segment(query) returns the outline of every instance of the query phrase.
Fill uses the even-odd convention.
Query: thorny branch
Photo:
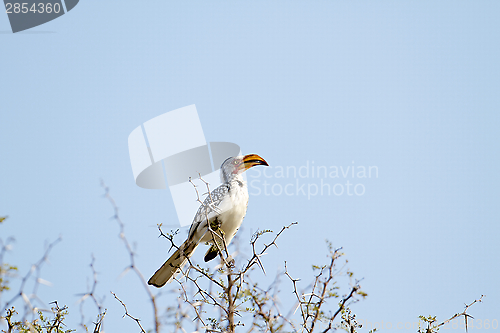
[[[141,330],[141,332],[146,333],[146,332],[142,326],[139,319],[129,314],[125,303],[119,299],[115,293],[111,292],[112,296],[113,295],[117,301],[121,303],[124,308],[125,312],[126,313],[122,316],[124,317],[126,316],[130,318],[135,321],[140,328]]]
[[[55,331],[62,332],[62,327],[65,326],[64,321],[67,311],[67,306],[59,307],[57,300],[48,304],[55,304],[49,310],[43,303],[37,295],[40,284],[50,285],[49,282],[41,278],[41,272],[43,264],[48,261],[49,255],[57,243],[61,242],[63,237],[60,237],[47,245],[43,255],[30,269],[21,279],[19,289],[9,301],[2,306],[3,311],[6,311],[6,315],[0,317],[6,320],[8,328],[8,332],[20,331],[27,332],[40,332],[42,328],[49,332]],[[6,252],[10,249],[10,244],[15,240],[10,236],[5,242],[0,238],[0,282],[2,282],[0,288],[0,296],[4,290],[9,290],[8,282],[5,277],[13,276],[11,272],[18,268],[4,264],[3,259]],[[13,305],[20,298],[24,303],[24,307],[22,319],[18,321],[13,321],[13,316],[18,314]],[[101,323],[105,313],[103,311],[98,317],[94,332],[99,332]],[[25,291],[31,278],[35,281],[30,295]],[[53,318],[51,319],[42,314],[45,312],[52,313]],[[33,315],[30,322],[26,319],[29,314]],[[35,306],[35,301],[44,307],[42,308]],[[66,330],[67,333],[73,330]],[[97,299],[93,296],[96,303]],[[95,283],[93,289],[95,291]]]
[[[260,259],[271,246],[277,246],[276,242],[279,236],[287,229],[296,224],[296,222],[284,227],[280,231],[269,244],[264,244],[264,248],[259,251],[255,248],[258,240],[262,235],[272,231],[268,230],[255,233],[251,240],[252,252],[252,256],[242,269],[235,271],[235,263],[228,251],[224,235],[219,225],[211,223],[208,218],[208,212],[218,210],[213,204],[209,184],[200,177],[200,180],[207,186],[208,204],[201,200],[199,192],[196,186],[191,179],[189,180],[195,189],[197,196],[197,200],[201,205],[206,206],[205,213],[205,217],[207,221],[207,232],[211,233],[212,242],[217,248],[221,263],[219,267],[219,272],[226,276],[226,283],[215,275],[195,264],[188,258],[190,266],[186,270],[181,270],[184,280],[191,283],[195,287],[196,291],[193,296],[199,295],[199,298],[190,300],[183,281],[175,279],[179,284],[182,290],[182,295],[185,301],[190,304],[194,311],[195,320],[202,320],[203,328],[210,331],[219,332],[225,331],[213,322],[209,323],[201,319],[201,315],[200,308],[202,304],[210,304],[221,310],[224,314],[223,316],[227,322],[227,331],[234,332],[236,326],[242,323],[235,323],[235,315],[238,315],[238,307],[243,303],[237,304],[236,301],[244,296],[242,292],[246,283],[243,278],[247,274],[254,264],[258,264],[265,273],[264,267]],[[211,285],[220,288],[219,297],[215,296],[203,286],[198,281],[200,277],[207,279]],[[178,249],[180,247],[175,244],[173,239],[177,231],[165,234],[159,226],[160,237],[163,237],[170,241],[170,248]],[[192,273],[196,273],[193,277]]]
[[[102,180],[100,185],[104,188],[105,192],[104,196],[106,197],[111,204],[113,208],[114,214],[112,218],[117,221],[120,229],[119,236],[123,243],[129,255],[130,261],[130,265],[126,268],[122,274],[126,274],[128,270],[132,270],[136,274],[145,290],[151,302],[153,310],[153,316],[155,327],[155,332],[159,333],[160,326],[159,317],[156,302],[156,298],[151,291],[144,277],[141,272],[137,267],[135,263],[135,253],[127,239],[124,232],[125,226],[121,219],[119,215],[119,210],[114,200],[111,196],[108,188]],[[115,298],[119,299],[115,295]]]
[[[250,243],[253,256],[237,269],[235,259],[230,256],[221,226],[208,220],[208,211],[217,211],[212,199],[209,184],[200,177],[206,186],[209,199],[205,204],[201,199],[196,185],[190,180],[197,194],[197,201],[205,207],[205,217],[207,221],[207,230],[211,235],[211,241],[217,248],[221,263],[213,274],[207,269],[201,267],[188,258],[189,267],[181,269],[182,279],[174,278],[179,285],[179,304],[175,313],[175,331],[186,332],[182,321],[189,318],[196,324],[196,331],[203,330],[216,333],[234,332],[236,327],[245,325],[240,321],[235,321],[244,312],[253,314],[253,322],[248,332],[255,330],[270,332],[281,332],[287,324],[294,331],[311,333],[315,330],[320,330],[324,333],[343,327],[351,333],[355,333],[359,326],[349,307],[354,302],[358,300],[357,296],[365,297],[367,293],[361,292],[358,279],[344,296],[337,295],[336,275],[344,274],[352,278],[352,273],[344,270],[345,264],[337,269],[337,261],[344,254],[338,249],[332,251],[330,244],[329,264],[322,266],[313,266],[318,272],[315,276],[308,293],[299,292],[297,283],[301,280],[292,278],[288,270],[286,261],[283,274],[289,278],[293,286],[293,292],[298,302],[294,312],[299,308],[301,320],[298,329],[292,315],[292,311],[285,317],[278,308],[278,300],[275,295],[271,296],[271,288],[265,290],[250,282],[248,275],[254,265],[258,265],[265,274],[265,270],[261,258],[271,246],[277,247],[277,239],[297,221],[283,227],[268,244],[264,243],[262,249],[258,250],[258,242],[264,234],[273,232],[269,230],[258,231],[253,235]],[[146,282],[135,266],[135,254],[124,235],[124,227],[118,215],[118,210],[114,201],[109,195],[108,188],[103,185],[106,191],[106,196],[112,204],[115,211],[115,217],[120,227],[120,236],[130,256],[130,265],[126,270],[134,270],[140,278],[147,291],[153,304],[156,333],[160,327],[154,297],[147,287]],[[161,223],[158,227],[161,236],[170,241],[170,248],[180,249],[173,241],[179,230],[168,233],[162,232]],[[125,310],[125,315],[135,321],[143,332],[145,332],[139,319],[130,314],[125,304],[113,293],[114,297],[121,303]],[[221,312],[219,319],[208,317],[204,308],[205,304]],[[465,311],[431,328],[434,329],[443,325],[457,317],[463,315],[467,321],[466,309],[479,300],[467,305]],[[332,312],[328,310],[327,306],[329,298],[340,299]],[[182,306],[182,302],[188,305],[193,313],[192,317]],[[340,327],[334,323],[340,317]],[[244,308],[248,302],[254,306]],[[226,276],[226,281],[221,277]]]
[[[189,318],[189,313],[183,311],[182,302],[195,312],[192,320],[196,323],[196,331],[215,332],[215,333],[234,332],[237,326],[245,326],[239,321],[235,324],[235,317],[244,312],[253,314],[253,322],[248,332],[256,330],[274,333],[282,331],[287,324],[294,332],[303,331],[310,333],[320,328],[320,322],[327,325],[320,329],[324,333],[342,327],[351,333],[355,333],[359,326],[349,307],[353,302],[357,301],[356,296],[367,296],[360,289],[359,280],[355,281],[349,292],[341,297],[337,293],[335,277],[343,272],[343,267],[336,269],[336,261],[343,255],[338,248],[332,252],[330,244],[330,261],[328,265],[312,267],[319,270],[312,283],[308,293],[299,292],[297,284],[300,280],[292,278],[285,263],[283,274],[289,278],[293,286],[293,292],[298,302],[293,313],[300,309],[301,322],[298,329],[291,315],[284,316],[278,308],[277,291],[278,279],[266,290],[250,282],[248,275],[253,266],[257,264],[265,274],[264,265],[260,259],[272,245],[278,247],[276,241],[284,231],[298,222],[294,222],[282,228],[269,244],[265,244],[261,250],[257,251],[257,242],[264,234],[273,232],[269,230],[257,231],[251,238],[252,257],[237,270],[235,260],[229,254],[223,233],[219,225],[208,224],[207,232],[211,233],[213,243],[217,248],[221,263],[213,274],[188,259],[190,266],[182,272],[184,280],[176,279],[181,289],[177,313],[176,331],[186,332],[182,325],[182,320]],[[25,301],[25,314],[39,311],[33,304],[33,299],[41,302],[37,297],[38,284],[47,282],[40,278],[41,265],[46,262],[51,249],[62,239],[59,238],[48,246],[43,256],[22,279],[19,291],[4,307],[7,315],[1,318],[6,320],[9,333],[25,324],[26,331],[34,332],[36,320],[29,322],[23,317],[23,321],[14,321],[13,316],[17,313],[12,305],[19,297]],[[120,227],[119,235],[130,257],[130,265],[123,271],[133,270],[139,278],[151,301],[154,313],[155,333],[159,333],[160,325],[155,296],[151,292],[143,276],[135,264],[135,253],[124,234],[124,225],[119,216],[117,206],[104,182],[101,182],[106,197],[113,207],[115,219]],[[91,268],[93,273],[93,286],[80,299],[81,303],[87,298],[91,298],[99,312],[93,333],[100,332],[103,319],[106,311],[95,295],[97,275],[94,265],[95,260],[92,256]],[[423,333],[434,333],[442,326],[459,317],[464,316],[466,332],[469,318],[473,318],[467,312],[472,305],[482,301],[483,296],[466,305],[463,311],[436,325],[435,317],[420,317],[429,324]],[[60,331],[67,307],[60,308],[54,301],[56,307],[52,307],[53,319],[44,319],[47,331]],[[115,293],[111,292],[114,297],[125,309],[125,316],[135,321],[142,332],[146,332],[139,319],[129,313],[126,305]],[[0,270],[3,266],[3,257],[13,239],[9,238],[5,243],[0,238]],[[207,312],[203,310],[204,305],[210,305],[221,311],[219,319],[207,317]],[[324,308],[330,298],[340,298],[336,310],[328,314]],[[174,237],[179,231],[164,234],[159,224],[160,235],[170,241],[172,247],[179,248],[174,242]],[[210,202],[204,212],[208,221],[208,209],[217,210],[213,203],[208,183],[200,177],[207,187]],[[24,290],[27,282],[34,274],[35,284],[31,295],[27,296]],[[334,322],[341,314],[341,326],[335,326]],[[203,205],[195,184],[190,180],[196,191],[199,202]],[[83,312],[81,304],[82,324],[85,328]],[[5,277],[5,270],[0,272],[0,278]],[[352,277],[352,272],[346,271],[347,276]],[[253,307],[243,308],[249,302]],[[274,287],[275,293],[270,295]],[[223,327],[222,322],[228,322]],[[222,278],[225,274],[227,281]]]
[[[355,296],[359,295],[365,298],[366,294],[360,290],[359,281],[356,281],[348,294],[343,296],[336,311],[328,316],[323,309],[326,302],[329,298],[338,298],[336,291],[338,288],[335,284],[334,277],[342,273],[344,268],[336,269],[336,262],[343,254],[340,252],[341,248],[332,251],[330,246],[330,264],[323,266],[314,268],[319,269],[319,273],[316,275],[309,293],[299,293],[297,286],[298,279],[292,278],[285,263],[285,275],[291,280],[293,287],[293,292],[298,302],[295,311],[299,308],[302,320],[301,327],[307,332],[313,332],[319,322],[328,322],[328,326],[322,331],[325,333],[335,328],[333,324],[338,315],[347,308],[347,302],[351,300],[355,300]],[[350,278],[353,274],[348,271],[346,273]]]
[[[257,231],[252,237],[251,243],[252,249],[252,256],[245,267],[242,271],[244,273],[248,272],[248,271],[253,265],[257,263],[264,273],[265,275],[265,270],[260,258],[267,253],[265,252],[273,245],[278,249],[276,242],[283,232],[293,226],[298,224],[298,222],[292,222],[287,226],[283,226],[281,230],[277,233],[272,242],[268,244],[264,244],[263,248],[259,253],[255,248],[257,240],[264,234],[272,231],[268,230],[260,231],[262,232]],[[242,277],[242,275],[239,276]]]
[[[468,318],[474,318],[466,312],[469,308],[476,303],[481,303],[484,296],[485,295],[481,295],[481,297],[475,300],[469,304],[465,304],[465,307],[463,311],[454,315],[448,319],[436,325],[432,325],[436,322],[436,317],[429,316],[429,317],[420,316],[420,319],[427,323],[427,327],[425,333],[437,332],[441,326],[445,325],[453,320],[462,316],[464,317],[465,327],[466,333],[468,330]],[[420,328],[418,332],[421,332]]]
[[[55,245],[63,239],[60,237],[48,245],[42,257],[39,261],[32,265],[30,269],[22,279],[18,292],[14,296],[14,297],[3,306],[3,309],[7,309],[11,307],[15,301],[19,298],[23,299],[25,305],[24,314],[22,321],[25,321],[26,317],[29,313],[35,314],[39,310],[38,307],[34,306],[34,300],[37,300],[43,306],[43,302],[39,299],[37,295],[39,284],[43,284],[50,285],[49,281],[46,281],[40,277],[41,273],[41,269],[44,263],[48,261],[49,254]],[[25,289],[27,283],[32,276],[32,275],[36,275],[34,277],[35,282],[31,294],[26,294]],[[49,310],[43,310],[46,311],[51,311]]]
[[[96,294],[96,290],[98,282],[97,277],[97,273],[94,266],[95,258],[92,254],[92,259],[90,265],[92,271],[93,281],[92,286],[89,291],[84,294],[80,294],[82,297],[78,301],[80,304],[80,311],[81,319],[80,326],[87,330],[87,328],[85,324],[84,305],[85,300],[88,298],[92,299],[93,303],[97,309],[98,313],[96,322],[93,322],[94,326],[94,332],[100,332],[102,324],[106,311],[103,306],[104,296],[102,300],[98,300]]]

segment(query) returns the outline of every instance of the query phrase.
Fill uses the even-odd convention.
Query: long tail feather
[[[148,284],[159,288],[172,281],[175,275],[180,272],[183,267],[187,262],[194,252],[198,245],[198,244],[190,240],[186,240],[162,266],[157,270],[153,276],[149,279]]]

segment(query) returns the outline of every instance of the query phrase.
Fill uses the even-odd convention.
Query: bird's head
[[[248,155],[242,155],[229,158],[224,161],[221,167],[221,176],[223,181],[226,182],[230,181],[231,179],[247,170],[252,167],[257,165],[261,165],[268,166],[268,164],[263,158],[258,155],[254,154],[250,154]]]

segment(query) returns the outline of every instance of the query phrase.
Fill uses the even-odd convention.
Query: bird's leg
[[[216,230],[220,229],[221,223],[217,217],[210,222],[210,226],[213,231],[218,231]]]
[[[209,221],[208,227],[212,235],[212,240],[213,244],[207,252],[204,258],[205,262],[209,261],[215,258],[220,253],[225,264],[228,266],[230,265],[222,255],[223,251],[226,253],[226,257],[229,257],[227,246],[225,239],[225,233],[221,227],[221,223],[216,216],[215,220]]]
[[[225,234],[222,228],[221,227],[221,222],[216,218],[214,221],[213,226],[211,226],[212,230],[214,230],[215,231],[217,236],[218,236],[216,240],[214,234],[214,243],[215,241],[217,246],[220,250],[224,250],[225,248],[225,243],[224,238],[225,240]]]
[[[204,258],[205,262],[207,262],[217,257],[218,253],[222,253],[221,251],[220,242],[223,238],[224,233],[220,227],[221,223],[217,217],[209,222],[208,225],[208,230],[211,234],[212,238],[211,242],[212,244],[206,254]]]
[[[218,231],[220,232],[221,236],[220,240],[221,242],[216,246],[221,250],[223,250],[226,254],[226,258],[229,258],[229,254],[228,252],[226,240],[225,233],[221,227],[220,229],[220,225],[219,223]],[[231,258],[231,259],[228,263],[225,259],[224,262],[229,266],[234,267],[235,262],[233,258]]]
[[[220,233],[220,244],[218,244],[219,247],[226,252],[226,256],[229,257],[229,254],[227,249],[227,245],[225,239],[226,239],[224,230],[221,227],[221,223],[219,223],[216,230]]]

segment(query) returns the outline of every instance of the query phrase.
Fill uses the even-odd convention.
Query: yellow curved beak
[[[268,164],[263,158],[258,155],[254,154],[248,154],[250,155],[245,155],[243,159],[243,163],[245,168],[245,170],[247,170],[252,167],[257,165],[261,165],[268,166]]]

